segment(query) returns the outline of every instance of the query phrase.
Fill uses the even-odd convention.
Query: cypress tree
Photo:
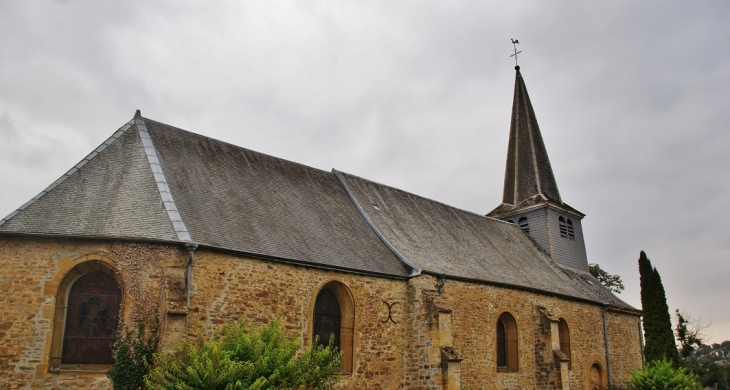
[[[644,352],[646,361],[659,360],[665,358],[676,366],[679,364],[679,357],[671,324],[671,318],[666,300],[665,291],[658,271],[652,265],[645,252],[641,250],[639,261],[640,282],[643,313],[643,324],[646,344]]]

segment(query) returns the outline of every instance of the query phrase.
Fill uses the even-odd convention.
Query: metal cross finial
[[[522,51],[517,51],[516,46],[516,44],[519,44],[519,40],[511,39],[512,42],[514,47],[514,54],[510,55],[510,57],[514,57],[515,61],[515,65],[518,66],[517,62],[518,56],[521,52]]]

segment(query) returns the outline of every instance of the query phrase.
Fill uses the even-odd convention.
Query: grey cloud
[[[141,109],[144,116],[252,149],[324,169],[337,168],[469,210],[485,214],[500,202],[514,77],[510,38],[520,39],[520,62],[564,200],[584,213],[589,259],[624,277],[628,289],[621,297],[638,306],[638,250],[645,249],[664,277],[672,308],[682,308],[713,322],[715,341],[730,339],[730,311],[705,304],[709,297],[727,295],[730,229],[726,167],[730,165],[725,117],[730,101],[725,89],[730,81],[730,58],[721,45],[730,39],[730,4],[719,1],[670,5],[660,1],[595,3],[577,1],[541,2],[433,2],[341,1],[266,2],[66,1],[39,3],[11,0],[0,3],[0,131],[13,146],[0,146],[0,173],[6,186],[0,189],[0,214],[5,215],[41,190]]]

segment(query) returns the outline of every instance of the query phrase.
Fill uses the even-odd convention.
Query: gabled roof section
[[[532,240],[516,225],[455,208],[435,201],[351,175],[337,172],[355,201],[382,236],[398,253],[425,273],[518,288],[579,299],[634,310],[605,289],[587,273],[583,274],[562,268],[540,250]]]
[[[515,205],[529,198],[539,194],[556,203],[562,204],[562,202],[548,156],[537,121],[519,66],[517,66],[513,103],[504,185],[503,204]]]
[[[125,125],[74,167],[34,198],[0,221],[0,232],[30,234],[83,236],[109,238],[123,238],[172,241],[179,240],[163,204],[139,129],[140,118],[136,118]]]
[[[271,258],[312,264],[331,268],[401,277],[407,277],[411,271],[384,245],[355,208],[334,174],[266,155],[150,120],[145,118],[146,127],[157,152],[160,166],[165,175],[170,193],[193,241],[205,246]]]
[[[87,157],[36,197],[0,222],[0,233],[52,235],[111,239],[120,238],[184,243],[191,242],[217,249],[322,267],[402,278],[408,277],[414,271],[399,260],[382,242],[353,205],[345,190],[334,174],[259,153],[202,136],[144,118],[138,112],[135,117]]]

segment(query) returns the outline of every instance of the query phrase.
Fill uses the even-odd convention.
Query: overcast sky
[[[619,297],[640,308],[637,258],[643,248],[661,273],[672,313],[677,308],[712,324],[707,333],[715,343],[730,338],[730,133],[727,128],[730,105],[730,2],[725,1],[520,1],[257,1],[48,1],[0,0],[0,215],[7,215],[54,181],[141,110],[145,117],[265,153],[326,170],[335,168],[484,215],[501,202],[514,79],[511,38],[519,39],[519,61],[564,201],[587,215],[583,222],[589,260],[622,277],[627,288]]]

